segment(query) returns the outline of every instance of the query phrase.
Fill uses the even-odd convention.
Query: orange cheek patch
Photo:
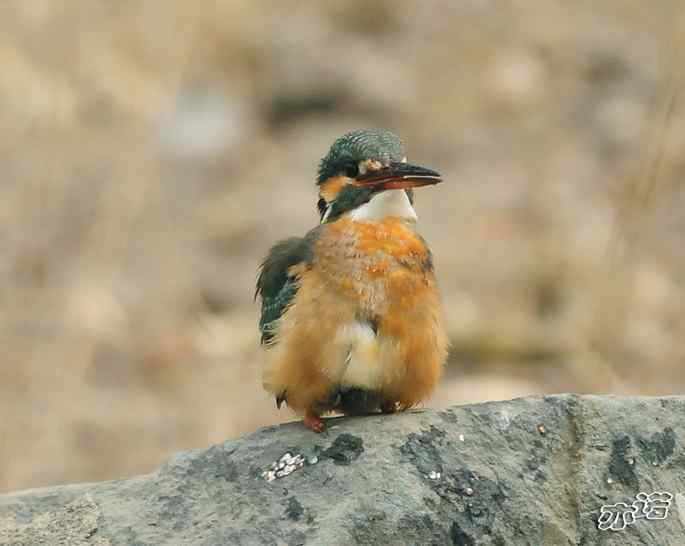
[[[342,176],[334,176],[322,183],[320,187],[320,195],[329,203],[334,200],[335,200],[339,193],[345,185],[349,183],[349,178]]]

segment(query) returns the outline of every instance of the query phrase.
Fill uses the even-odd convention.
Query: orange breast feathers
[[[378,222],[362,222],[343,219],[331,224],[322,232],[317,244],[313,266],[327,282],[358,302],[361,307],[366,307],[372,314],[382,314],[391,307],[409,308],[426,295],[437,290],[433,272],[432,259],[429,249],[424,241],[408,223],[396,218],[389,218]]]

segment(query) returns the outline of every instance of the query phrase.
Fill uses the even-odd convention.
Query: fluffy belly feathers
[[[422,240],[411,228],[399,220],[382,222],[355,222],[343,220],[332,224],[320,237],[311,269],[302,274],[300,289],[278,327],[278,342],[268,351],[264,375],[265,387],[277,395],[284,393],[290,407],[305,409],[329,399],[336,390],[359,388],[379,393],[381,399],[409,407],[428,397],[438,380],[446,354],[447,343],[442,326],[440,305],[429,253]]]

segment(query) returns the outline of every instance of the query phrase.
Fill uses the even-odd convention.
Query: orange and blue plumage
[[[263,376],[264,387],[275,396],[279,407],[282,402],[304,414],[304,423],[318,433],[326,428],[319,415],[332,410],[350,414],[378,411],[390,412],[410,408],[429,396],[440,377],[447,352],[447,340],[443,328],[441,307],[430,249],[416,230],[416,216],[413,206],[413,188],[439,183],[440,175],[432,170],[408,164],[400,138],[383,129],[351,132],[338,139],[321,162],[318,180],[321,224],[302,237],[295,237],[276,243],[262,263],[256,289],[263,303],[260,327],[266,358]]]

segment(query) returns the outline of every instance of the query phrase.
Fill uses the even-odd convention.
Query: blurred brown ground
[[[259,384],[258,310],[252,299],[256,264],[277,238],[303,233],[316,224],[314,176],[317,163],[335,137],[348,130],[380,125],[403,136],[412,159],[444,172],[446,184],[417,193],[421,230],[434,249],[453,348],[444,384],[429,405],[439,406],[543,392],[678,393],[684,391],[685,327],[685,106],[680,91],[683,74],[682,0],[525,1],[335,2],[4,0],[0,10],[0,490],[111,478],[149,471],[178,450],[203,447],[294,416],[287,410],[278,412]]]

